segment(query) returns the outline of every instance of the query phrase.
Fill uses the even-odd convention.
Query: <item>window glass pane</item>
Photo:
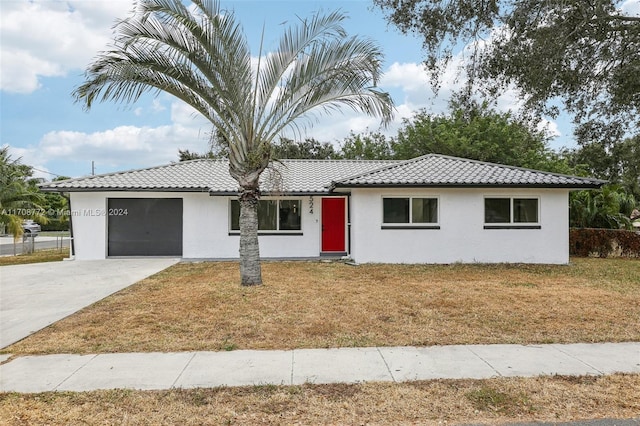
[[[231,230],[239,230],[240,205],[238,200],[231,200]]]
[[[513,201],[514,223],[538,223],[538,199],[514,199]]]
[[[409,223],[409,198],[383,198],[383,223]]]
[[[277,230],[277,200],[260,200],[258,206],[258,230]]]
[[[437,215],[437,198],[412,198],[412,223],[437,223],[438,220]]]
[[[510,223],[510,198],[485,198],[485,223]]]
[[[280,200],[279,223],[279,230],[301,230],[301,217],[300,200]]]

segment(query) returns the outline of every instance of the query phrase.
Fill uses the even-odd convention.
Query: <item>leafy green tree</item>
[[[343,157],[347,159],[366,160],[384,160],[393,158],[393,150],[391,144],[391,140],[380,133],[373,133],[367,132],[363,134],[356,134],[352,132],[344,141],[341,147]]]
[[[336,151],[332,144],[327,142],[321,143],[313,138],[308,138],[303,141],[298,142],[288,138],[280,138],[279,142],[273,142],[271,157],[274,159],[332,159],[341,158],[341,154]],[[202,153],[192,152],[188,150],[179,150],[179,162],[198,159],[211,159],[228,158],[228,150],[223,149],[216,143],[212,143],[212,147],[208,152]]]
[[[625,229],[632,229],[630,217],[632,212],[636,205],[636,199],[621,187],[617,185],[605,185],[600,190],[581,191],[571,194],[570,203],[570,223],[571,227],[588,228]]]
[[[625,131],[637,132],[639,127],[640,81],[637,77],[640,70],[640,17],[625,15],[620,9],[626,0],[513,0],[373,0],[385,12],[389,20],[403,32],[416,34],[422,38],[426,56],[425,61],[433,83],[437,86],[441,81],[445,69],[461,46],[469,46],[465,56],[465,70],[471,87],[490,95],[500,94],[506,87],[516,87],[529,109],[537,112],[556,113],[553,101],[560,100],[568,112],[574,114],[575,121],[581,125],[577,132],[581,140],[618,140]]]
[[[297,142],[288,138],[281,138],[278,142],[273,144],[273,151],[272,156],[276,159],[334,159],[341,158],[341,155],[337,152],[332,144],[327,142],[321,143],[313,138],[307,138],[303,141]]]
[[[490,109],[487,103],[475,104],[468,108],[455,104],[451,104],[452,112],[448,115],[431,115],[424,111],[417,113],[412,119],[406,119],[396,138],[391,143],[395,159],[407,159],[431,153],[460,157],[515,166],[558,172],[570,172],[569,166],[566,161],[548,147],[547,138],[543,132],[536,129],[525,121],[517,119],[509,113],[500,113]]]
[[[0,150],[0,224],[4,224],[7,232],[12,234],[17,239],[23,235],[22,221],[27,218],[36,220],[41,223],[47,223],[46,217],[42,214],[43,210],[42,203],[44,199],[43,195],[33,186],[28,184],[32,174],[31,167],[21,164],[20,159],[14,159],[10,156],[8,147],[2,147]]]
[[[48,220],[46,224],[42,224],[42,231],[68,231],[70,226],[69,217],[69,206],[67,198],[56,192],[47,192],[43,194],[42,208],[47,217]],[[70,177],[64,176],[58,176],[52,180],[55,181],[60,181],[70,179]]]
[[[138,0],[130,16],[114,26],[115,41],[109,50],[99,55],[87,69],[85,82],[74,91],[74,97],[89,109],[95,100],[134,102],[144,93],[166,92],[189,104],[211,122],[215,131],[229,147],[229,173],[240,185],[240,272],[242,285],[262,284],[257,228],[258,224],[257,208],[260,195],[259,178],[271,160],[273,141],[285,130],[301,124],[313,122],[314,113],[328,113],[342,106],[380,117],[385,124],[392,119],[393,105],[390,96],[375,87],[381,75],[382,54],[377,44],[368,39],[347,36],[342,24],[346,16],[342,13],[316,14],[286,29],[276,48],[267,54],[263,49],[264,33],[255,67],[245,34],[231,10],[221,10],[218,0],[193,0],[193,6],[187,6],[180,0]]]
[[[204,153],[191,152],[187,149],[183,150],[179,149],[178,152],[179,161],[181,162],[186,161],[200,159],[217,159],[222,157],[210,150]]]
[[[600,141],[589,143],[581,146],[572,152],[569,157],[572,165],[585,169],[589,175],[618,184],[635,197],[636,200],[640,200],[640,135],[624,140],[612,147]]]
[[[198,159],[218,159],[229,158],[229,144],[222,133],[215,129],[209,134],[209,150],[203,153],[192,152],[187,149],[183,150],[179,149],[178,152],[180,162]]]

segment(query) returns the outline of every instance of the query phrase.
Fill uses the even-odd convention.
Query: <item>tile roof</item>
[[[329,184],[334,181],[372,171],[399,162],[391,160],[281,160],[274,163],[272,168],[266,170],[261,177],[261,189],[265,192],[300,193],[327,193]]]
[[[497,186],[508,187],[526,187],[597,188],[606,182],[598,180],[550,173],[459,158],[432,154],[406,161],[379,160],[282,160],[276,162],[260,176],[262,193],[303,194],[327,193],[338,188],[369,187],[466,187],[470,186],[483,187]],[[209,192],[213,194],[235,194],[239,184],[229,175],[228,161],[204,159],[169,164],[155,167],[51,182],[42,185],[42,190],[59,192],[132,191]]]
[[[169,191],[208,191],[213,184],[233,188],[238,186],[228,174],[228,162],[219,160],[193,160],[179,163],[175,163],[154,167],[78,178],[61,181],[50,182],[42,186],[43,190],[50,191],[115,191],[126,190]]]
[[[454,157],[435,154],[430,154],[421,157],[397,163],[369,172],[332,182],[331,189],[339,188],[368,187],[490,187],[494,186],[507,187],[549,187],[578,189],[583,188],[598,188],[607,182],[601,180],[565,175]]]
[[[70,192],[119,191],[142,191],[209,192],[213,194],[237,193],[239,184],[229,175],[228,160],[201,159],[169,164],[150,168],[126,171],[51,182],[41,185],[44,191]],[[388,160],[285,160],[275,162],[261,175],[261,188],[264,193],[312,194],[329,192],[327,186],[333,181],[360,174],[399,162]]]

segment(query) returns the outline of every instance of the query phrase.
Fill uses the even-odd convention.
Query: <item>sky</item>
[[[75,177],[154,166],[178,160],[178,149],[202,152],[207,150],[211,126],[188,106],[169,95],[145,95],[134,104],[96,103],[89,112],[74,102],[71,93],[84,79],[84,70],[98,52],[105,49],[111,40],[115,19],[126,17],[133,4],[131,0],[0,0],[0,146],[9,146],[10,155],[35,168],[34,175],[49,180],[59,175]],[[453,67],[447,70],[437,97],[431,89],[421,62],[424,56],[420,39],[402,34],[387,23],[381,11],[373,8],[371,0],[278,0],[222,0],[223,8],[232,10],[243,26],[252,51],[257,51],[263,26],[265,30],[265,47],[275,46],[285,26],[318,10],[329,11],[340,9],[350,17],[345,26],[349,34],[368,37],[376,41],[385,53],[384,76],[379,86],[390,93],[396,106],[394,122],[385,129],[380,129],[378,119],[347,110],[327,116],[306,129],[303,136],[338,145],[352,132],[381,131],[389,135],[395,135],[403,120],[423,108],[434,114],[445,113],[451,92],[461,85]],[[561,115],[556,119],[540,123],[552,137],[550,148],[574,147],[569,117]],[[502,111],[519,109],[516,93],[506,92],[498,99],[497,108]],[[640,15],[640,0],[627,0],[622,7],[631,13]]]

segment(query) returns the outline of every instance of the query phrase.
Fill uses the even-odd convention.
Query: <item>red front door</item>
[[[323,198],[322,201],[322,252],[345,252],[345,236],[346,220],[345,198]]]

